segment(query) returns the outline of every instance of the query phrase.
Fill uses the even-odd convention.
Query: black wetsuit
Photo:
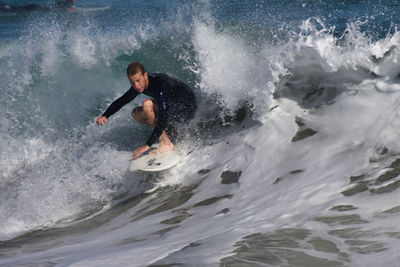
[[[143,93],[152,97],[158,109],[157,123],[151,135],[146,143],[149,147],[157,140],[166,128],[169,121],[181,122],[190,120],[194,115],[196,108],[196,102],[194,93],[187,85],[165,74],[153,73],[148,73],[149,85],[147,89],[145,89]],[[140,94],[137,90],[131,87],[125,94],[113,102],[102,115],[108,118],[118,111],[125,105],[134,99]]]

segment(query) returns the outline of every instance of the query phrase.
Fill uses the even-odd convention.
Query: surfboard
[[[130,171],[137,171],[137,170],[153,172],[165,170],[170,168],[174,166],[180,162],[180,155],[175,151],[171,151],[163,153],[156,155],[146,155],[142,156],[135,160],[131,161],[129,168]]]

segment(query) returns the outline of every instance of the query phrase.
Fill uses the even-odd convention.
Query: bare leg
[[[153,129],[156,126],[157,120],[154,110],[155,107],[152,100],[147,99],[143,101],[142,107],[137,108],[132,111],[132,115],[134,119],[142,123],[150,125]],[[174,150],[174,146],[172,142],[170,140],[165,130],[164,130],[160,137],[160,144],[156,151],[149,152],[152,154],[162,153],[165,152],[172,151]]]

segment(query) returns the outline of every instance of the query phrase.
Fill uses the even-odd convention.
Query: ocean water
[[[77,12],[0,10],[0,266],[334,266],[400,266],[400,146],[398,140],[400,133],[400,2],[392,0],[371,1],[363,0],[284,0],[280,1],[162,0],[141,1],[115,0],[79,0],[75,5]],[[151,130],[130,118],[131,109],[140,104],[140,99],[119,110],[105,127],[96,126],[94,119],[130,87],[124,70],[131,61],[141,61],[149,72],[164,72],[183,80],[194,89],[199,107],[195,119],[180,131],[175,143],[183,159],[176,167],[161,173],[129,173],[126,154],[145,142]],[[51,1],[4,1],[8,5],[49,5]]]

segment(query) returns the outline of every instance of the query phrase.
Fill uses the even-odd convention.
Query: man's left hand
[[[135,159],[139,158],[141,154],[149,150],[151,148],[147,145],[144,145],[134,150],[133,155],[133,159]]]

